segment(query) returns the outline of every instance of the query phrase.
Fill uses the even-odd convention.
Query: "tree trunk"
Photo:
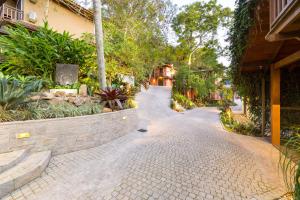
[[[104,51],[104,44],[102,22],[102,16],[101,9],[102,5],[101,4],[101,0],[93,0],[94,16],[95,29],[95,33],[97,52],[97,58],[98,70],[98,74],[99,82],[101,89],[105,89],[107,87],[106,82],[105,66]]]

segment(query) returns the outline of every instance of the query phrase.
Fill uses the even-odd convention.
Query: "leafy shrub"
[[[0,44],[4,58],[4,62],[0,66],[0,71],[10,74],[15,74],[40,77],[46,80],[52,81],[56,63],[62,63],[83,65],[85,61],[90,55],[89,49],[91,49],[89,44],[82,40],[78,39],[73,39],[71,35],[67,32],[61,34],[49,28],[47,23],[42,27],[40,27],[37,31],[31,32],[22,25],[18,25],[15,27],[8,27],[6,30],[8,34],[0,36]]]
[[[215,89],[215,78],[212,76],[205,76],[205,75],[198,72],[196,72],[192,70],[187,66],[183,66],[178,69],[178,70],[175,76],[175,80],[174,87],[173,86],[174,91],[180,93],[184,93],[187,91],[192,88],[195,91],[196,97],[199,100],[203,103],[204,102],[208,99],[210,92],[214,91]]]
[[[171,105],[170,105],[172,109],[178,112],[183,112],[186,110],[180,105],[179,105],[177,101],[173,100],[171,100]]]
[[[294,134],[296,135],[292,137],[285,141],[284,140],[285,144],[282,153],[280,156],[280,167],[283,173],[285,183],[290,193],[294,195],[294,199],[300,199],[300,134]]]
[[[174,101],[178,102],[180,105],[187,109],[192,109],[196,107],[194,103],[189,99],[185,96],[179,93],[175,92],[174,94],[173,92],[173,97],[172,97]]]
[[[112,110],[119,108],[119,109],[123,109],[123,107],[122,103],[124,103],[128,98],[124,91],[120,90],[122,89],[114,88],[109,88],[109,87],[104,90],[101,90],[100,96],[101,98],[101,102],[102,102],[104,106],[109,106],[109,108],[114,109]]]
[[[32,113],[27,110],[22,109],[14,110],[3,110],[0,106],[0,122],[20,121],[27,120],[32,118]]]
[[[250,123],[241,123],[235,120],[234,120],[232,112],[230,108],[228,109],[223,109],[221,113],[220,114],[220,119],[224,127],[229,130],[244,135],[261,136],[260,131],[254,124]]]
[[[130,98],[127,100],[126,101],[124,105],[124,108],[127,109],[133,108],[137,108],[137,103],[134,99]]]
[[[28,81],[28,80],[21,82],[20,81],[9,76],[5,76],[2,74],[0,74],[0,106],[1,106],[3,110],[7,110],[15,108],[19,105],[23,103],[24,103],[25,99],[33,92],[38,91],[42,88],[43,84],[43,81],[39,80],[32,80]]]
[[[32,119],[38,119],[57,118],[72,117],[79,116],[96,114],[101,113],[102,109],[102,106],[98,104],[94,103],[85,104],[81,106],[78,107],[66,102],[64,102],[59,104],[55,104],[41,103],[37,105],[33,104],[30,105],[28,109],[32,114]]]

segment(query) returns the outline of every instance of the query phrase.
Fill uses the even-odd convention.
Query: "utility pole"
[[[94,15],[95,31],[95,35],[97,52],[97,56],[98,72],[98,76],[99,82],[101,89],[105,89],[107,87],[106,82],[105,66],[104,49],[103,29],[102,24],[102,15],[101,10],[102,6],[101,4],[101,0],[93,0]]]

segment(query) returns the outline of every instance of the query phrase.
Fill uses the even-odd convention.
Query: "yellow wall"
[[[80,37],[84,33],[88,32],[89,33],[94,33],[94,26],[93,22],[87,19],[82,16],[71,11],[63,6],[56,3],[50,0],[49,6],[48,17],[48,22],[51,27],[59,32],[68,31],[76,37]],[[38,0],[36,4],[31,3],[29,0],[24,0],[24,16],[26,22],[30,22],[29,21],[28,15],[31,10],[37,14],[37,22],[32,24],[40,26],[44,24],[45,18],[45,13],[47,2],[47,0]]]

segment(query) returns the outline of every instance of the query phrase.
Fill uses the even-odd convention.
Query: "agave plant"
[[[0,74],[0,105],[4,111],[5,110],[11,109],[23,103],[25,99],[29,96],[31,92],[33,92],[37,91],[41,89],[44,82],[40,80],[36,80],[28,82],[22,84],[19,80]]]
[[[298,132],[296,135],[287,140],[287,141],[284,146],[284,148],[280,157],[280,167],[283,173],[284,177],[284,181],[290,193],[294,195],[294,199],[296,200],[300,199],[300,135]]]
[[[101,101],[103,104],[103,106],[108,106],[113,110],[117,109],[115,108],[123,109],[123,107],[122,103],[128,99],[127,95],[121,89],[115,88],[109,88],[109,87],[104,90],[101,90],[100,97],[101,97]]]

